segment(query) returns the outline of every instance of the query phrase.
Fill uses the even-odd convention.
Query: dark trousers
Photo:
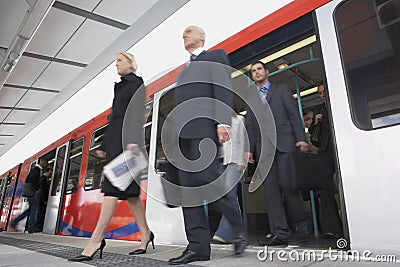
[[[266,193],[267,209],[271,233],[282,240],[289,241],[290,231],[285,212],[286,207],[286,212],[296,225],[301,225],[303,228],[307,223],[307,216],[304,211],[298,190],[296,188],[296,177],[293,159],[291,152],[282,152],[276,151],[275,157],[269,173],[263,183]]]
[[[333,177],[335,170],[333,152],[332,147],[329,143],[326,151],[319,151],[318,155],[322,182],[322,190],[320,196],[320,217],[321,231],[324,233],[333,233],[338,234],[342,232],[342,226],[340,218],[338,213],[338,209],[336,201],[334,197],[334,188]]]
[[[18,223],[29,215],[28,229],[28,233],[33,233],[36,229],[36,220],[38,207],[39,193],[40,192],[36,192],[36,193],[33,197],[29,197],[27,198],[29,205],[28,209],[27,209],[19,215],[11,222],[11,225],[14,229]]]
[[[38,209],[36,225],[36,231],[42,232],[44,223],[46,210],[47,204],[46,206],[47,200],[47,195],[44,195],[41,191],[38,205]]]
[[[210,256],[210,244],[211,238],[208,219],[205,210],[204,205],[200,204],[200,205],[188,207],[183,207],[183,212],[186,236],[189,243],[187,248],[203,255]],[[204,200],[208,205],[208,209],[214,213],[223,214],[232,226],[237,237],[238,235],[244,235],[244,227],[240,211],[238,205],[232,205],[230,199],[226,194],[221,197],[217,196],[215,201],[208,201],[216,197],[210,194],[213,190],[208,190],[208,194],[204,194]],[[206,168],[200,171],[193,172],[180,170],[178,171],[181,184],[188,187],[194,187],[207,184],[215,180],[219,175],[218,167],[219,168],[217,157],[214,157],[214,161]],[[195,160],[199,158],[200,153],[198,149],[201,139],[180,139],[180,148],[183,155],[190,160]],[[192,196],[182,193],[183,200]],[[215,193],[220,192],[217,189]]]

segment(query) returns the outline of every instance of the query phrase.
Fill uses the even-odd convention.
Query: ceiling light
[[[285,68],[289,66],[287,65],[289,64],[283,63],[280,64],[276,67],[280,70]]]
[[[309,95],[317,92],[317,87],[313,87],[313,88],[308,89],[300,92],[300,95],[301,97]],[[296,98],[297,98],[297,94],[293,94],[293,97]]]
[[[6,63],[3,69],[4,71],[9,72],[11,71],[13,67],[17,64],[19,57],[20,56],[16,53],[10,53],[10,54],[7,59]]]

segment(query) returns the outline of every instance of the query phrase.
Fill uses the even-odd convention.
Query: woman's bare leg
[[[145,211],[142,202],[139,197],[133,197],[128,199],[129,208],[137,223],[142,237],[141,242],[139,249],[146,249],[146,245],[149,240],[150,234],[150,229],[149,229],[145,215]]]
[[[100,215],[95,229],[91,237],[89,242],[86,246],[81,255],[89,256],[93,255],[93,254],[100,246],[102,240],[104,236],[104,233],[113,215],[116,208],[118,202],[118,198],[110,196],[105,196],[102,204],[101,209]]]

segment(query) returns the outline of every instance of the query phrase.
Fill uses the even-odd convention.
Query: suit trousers
[[[183,207],[183,212],[186,236],[189,242],[187,249],[191,250],[206,256],[210,255],[210,247],[211,237],[208,219],[206,214],[204,205],[200,204],[198,206],[190,207]],[[240,211],[238,205],[232,205],[231,199],[225,194],[220,198],[208,204],[208,210],[211,212],[224,215],[232,226],[236,236],[244,236],[244,227]],[[180,183],[186,186],[194,186],[203,185],[214,180],[219,176],[218,166],[219,162],[216,156],[214,160],[206,169],[196,172],[191,172],[180,170],[178,171]],[[198,149],[201,139],[180,139],[180,148],[183,155],[187,158],[193,160],[197,159],[200,155],[199,149]],[[205,196],[206,200],[209,196]],[[186,196],[183,193],[183,198]]]
[[[287,221],[286,214],[298,225],[303,225],[307,223],[307,216],[303,208],[299,193],[295,186],[296,177],[294,164],[292,154],[292,152],[281,152],[277,150],[275,154],[274,160],[269,173],[263,183],[265,189],[267,202],[267,209],[271,233],[280,239],[285,241],[289,241],[290,231]]]
[[[342,226],[340,218],[338,213],[338,209],[336,201],[334,197],[334,190],[333,175],[335,171],[333,152],[333,150],[329,139],[326,151],[319,151],[318,156],[322,182],[322,191],[320,197],[320,211],[321,231],[324,233],[331,233],[338,234],[342,233]]]

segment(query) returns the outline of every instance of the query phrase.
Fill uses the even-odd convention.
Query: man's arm
[[[288,115],[292,128],[294,132],[295,138],[297,142],[302,141],[306,142],[307,140],[305,133],[304,127],[303,126],[298,108],[289,88],[285,85],[281,85],[281,88],[278,89],[281,90],[283,101],[285,108],[288,113]]]

